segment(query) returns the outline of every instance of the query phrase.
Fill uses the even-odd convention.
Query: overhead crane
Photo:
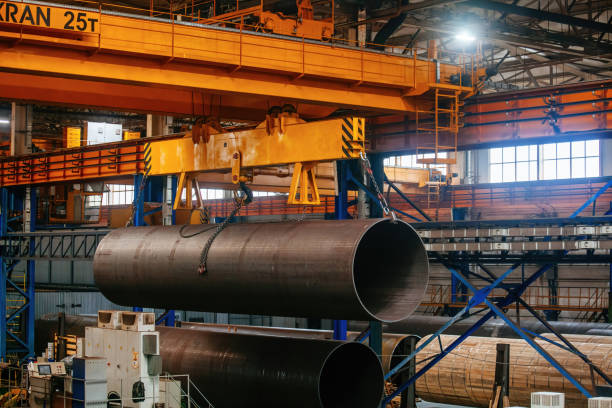
[[[320,199],[316,182],[315,167],[317,163],[359,158],[365,151],[365,119],[357,117],[340,118],[308,123],[300,119],[293,109],[286,107],[282,112],[279,108],[255,129],[226,132],[218,125],[203,123],[185,134],[156,138],[149,138],[60,150],[17,157],[9,157],[0,160],[0,187],[38,184],[117,177],[140,173],[150,175],[181,174],[175,208],[179,207],[180,193],[185,188],[190,197],[194,180],[199,172],[231,172],[233,184],[253,180],[253,168],[294,165],[293,174],[288,202],[292,204],[320,204]]]
[[[0,70],[43,76],[51,81],[64,77],[110,82],[195,90],[224,95],[236,94],[339,107],[394,113],[416,110],[424,102],[418,98],[435,88],[451,89],[467,96],[473,93],[475,84],[483,73],[475,56],[461,65],[441,62],[413,52],[412,56],[382,52],[375,49],[359,48],[333,42],[328,43],[301,38],[248,31],[241,26],[237,28],[177,21],[174,14],[167,19],[85,8],[8,1],[3,3],[11,12],[0,23]],[[28,18],[29,13],[40,18]]]

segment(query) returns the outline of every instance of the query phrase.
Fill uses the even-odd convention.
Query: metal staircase
[[[461,115],[460,109],[463,105],[461,98],[461,91],[454,86],[443,84],[432,84],[432,91],[433,106],[427,109],[416,109],[416,133],[420,143],[417,147],[417,163],[422,164],[431,170],[433,165],[445,165],[448,175],[450,166],[457,163],[457,149]],[[439,204],[441,187],[447,183],[443,180],[432,176],[427,183],[427,199],[429,207]],[[428,141],[423,144],[423,140]]]

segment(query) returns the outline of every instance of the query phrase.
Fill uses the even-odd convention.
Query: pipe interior
[[[383,387],[384,381],[382,369],[377,356],[370,348],[360,343],[350,342],[337,346],[327,358],[321,370],[319,381],[319,395],[322,408],[340,408],[344,407],[359,408],[370,408],[378,406],[383,396]]]
[[[401,320],[411,315],[421,302],[427,286],[429,272],[427,253],[420,238],[414,229],[404,222],[393,223],[389,221],[384,221],[373,225],[363,236],[356,250],[353,273],[356,292],[365,309],[376,319],[386,322],[393,322]]]

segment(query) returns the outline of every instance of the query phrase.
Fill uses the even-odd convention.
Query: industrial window
[[[427,168],[427,164],[417,163],[418,158],[433,158],[435,154],[431,153],[430,154],[410,155],[395,156],[389,157],[384,160],[384,166],[389,167],[412,168]],[[447,164],[431,164],[430,168],[439,170],[442,174],[446,175],[447,171]],[[437,155],[441,158],[447,158],[448,156],[446,152],[442,152]]]
[[[253,196],[256,197],[268,197],[282,195],[286,195],[284,194],[275,192],[261,191],[253,191]]]
[[[201,195],[203,200],[223,199],[225,190],[221,189],[217,189],[203,188],[205,189],[201,189]]]
[[[493,183],[506,182],[594,177],[598,177],[600,173],[599,140],[581,141],[522,146],[517,146],[489,149],[489,181]]]
[[[107,206],[110,205],[121,205],[132,204],[134,197],[134,185],[116,184],[107,184],[103,194],[102,200],[102,204]]]
[[[227,191],[232,192],[229,190],[218,189],[206,188],[201,189],[202,200],[209,200],[222,199],[226,198],[225,193]],[[278,195],[282,193],[255,191],[253,191],[253,197],[264,197]],[[184,189],[181,198],[184,200],[186,197],[186,193]]]
[[[538,159],[538,145],[530,145],[528,146],[516,146],[501,148],[494,148],[489,150],[490,174],[490,182],[502,182],[529,181],[538,179],[537,167]]]
[[[579,141],[573,142],[555,143],[540,145],[541,157],[541,163],[540,178],[544,180],[576,178],[593,177],[597,177],[600,175],[599,144],[599,140],[591,140],[589,141]]]
[[[89,195],[85,197],[84,211],[85,209],[84,220],[91,222],[95,222],[99,220],[100,213],[100,209],[102,198],[98,195]]]

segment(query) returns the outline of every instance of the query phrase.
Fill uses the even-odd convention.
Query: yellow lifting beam
[[[197,173],[210,172],[231,172],[233,184],[252,180],[252,169],[257,168],[275,166],[295,166],[288,202],[290,204],[319,204],[320,200],[316,183],[314,167],[317,163],[359,158],[360,153],[365,151],[365,119],[357,117],[331,119],[307,123],[297,117],[295,113],[283,112],[269,118],[254,129],[220,133],[208,132],[207,137],[200,139],[189,133],[183,138],[150,142],[144,149],[149,152],[146,171],[151,175],[181,174],[177,197],[181,197],[183,188],[187,190],[187,197],[191,196],[192,181]]]

